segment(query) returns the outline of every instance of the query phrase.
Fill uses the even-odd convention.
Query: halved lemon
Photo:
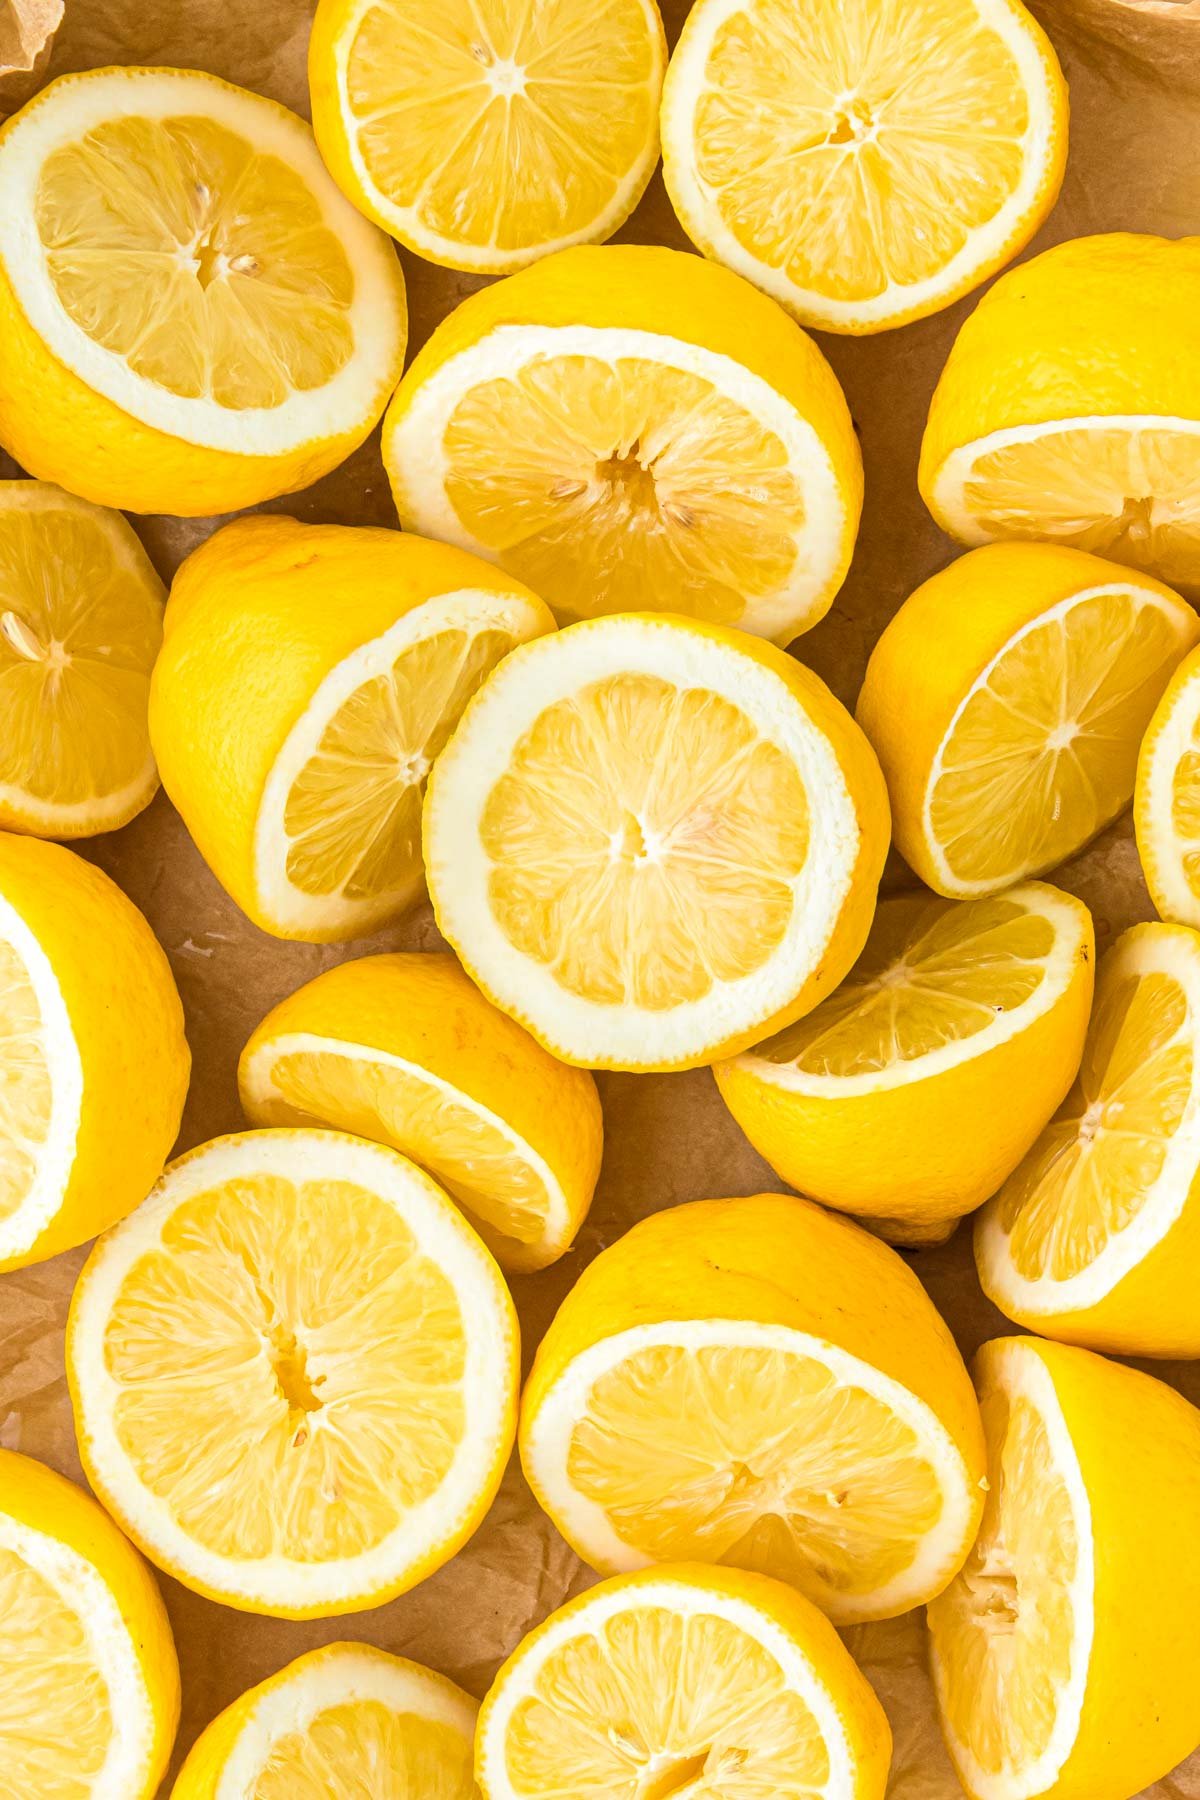
[[[844,396],[820,350],[774,304],[729,272],[661,246],[623,245],[565,251],[470,297],[433,333],[400,384],[385,421],[383,453],[402,525],[484,555],[532,585],[565,621],[616,612],[665,611],[730,625],[785,643],[825,615],[849,567],[862,503],[861,457]]]
[[[761,1196],[689,1203],[648,1218],[599,1255],[575,1284],[540,1345],[522,1402],[520,1437],[523,1468],[537,1499],[578,1554],[603,1574],[683,1559],[750,1569],[790,1582],[839,1624],[900,1613],[938,1593],[965,1559],[981,1509],[982,1441],[975,1399],[955,1343],[917,1280],[895,1252],[856,1225],[797,1196]]]
[[[1192,329],[1200,299],[1200,241],[1120,233],[1069,240],[1004,275],[987,294],[958,334],[933,397],[921,452],[920,489],[936,519],[952,536],[969,545],[999,538],[1034,538],[1078,546],[1145,571],[1186,590],[1200,588],[1200,360]]]
[[[151,693],[150,730],[164,785],[214,873],[253,921],[278,936],[316,941],[353,938],[405,910],[424,890],[419,819],[427,774],[469,699],[490,669],[518,643],[555,627],[548,609],[527,589],[456,549],[383,529],[303,525],[287,517],[258,516],[222,528],[184,562],[172,587]]]
[[[679,219],[697,246],[764,288],[806,324],[835,331],[874,332],[938,311],[1004,265],[1031,237],[1058,197],[1067,151],[1067,90],[1051,42],[1018,0],[928,0],[918,8],[899,0],[845,6],[840,0],[701,0],[690,12],[671,61],[664,92],[662,127],[665,178]]]
[[[513,7],[496,0],[458,0],[434,12],[412,0],[320,0],[309,43],[309,75],[315,135],[329,168],[353,203],[408,247],[433,262],[477,272],[505,273],[563,246],[608,238],[634,210],[659,156],[657,116],[667,52],[655,0],[611,0],[590,9],[576,0],[525,0]]]
[[[367,1644],[335,1643],[304,1654],[246,1693],[214,1719],[196,1741],[171,1789],[171,1800],[478,1800],[472,1769],[476,1703],[449,1680],[421,1666]]]
[[[591,620],[525,646],[497,668],[467,711],[431,777],[423,820],[429,890],[441,930],[483,990],[561,1059],[593,1067],[656,1068],[708,1063],[813,1006],[846,972],[866,937],[889,833],[882,779],[865,740],[823,683],[787,655],[748,636],[663,615]]]
[[[167,960],[145,918],[105,874],[66,848],[28,836],[0,832],[0,1270],[23,1267],[85,1242],[138,1205],[160,1173],[179,1129],[191,1069],[182,1009]]]
[[[307,124],[274,102],[196,70],[120,67],[63,76],[45,88],[0,131],[0,185],[8,198],[0,220],[0,443],[30,472],[103,504],[136,511],[203,515],[231,510],[305,486],[337,465],[370,433],[399,375],[407,336],[403,278],[388,240],[353,209],[324,168]]]
[[[0,826],[61,839],[104,832],[125,824],[148,804],[159,785],[146,724],[150,673],[161,642],[164,588],[137,537],[120,514],[93,506],[47,483],[0,481],[0,609]]]
[[[882,900],[865,950],[844,983],[815,1009],[782,1033],[714,1070],[721,1095],[753,1145],[788,1184],[828,1204],[859,1215],[890,1241],[906,1244],[937,1242],[996,1189],[1024,1155],[1069,1089],[1082,1053],[1093,991],[1094,938],[1091,917],[1080,901],[1045,884],[1029,883],[998,895],[954,903],[912,893]]]
[[[389,1150],[340,1133],[281,1129],[218,1139],[173,1162],[140,1210],[97,1242],[75,1289],[68,1326],[68,1370],[81,1455],[93,1489],[149,1558],[195,1591],[246,1611],[299,1619],[362,1610],[407,1590],[454,1555],[479,1524],[498,1486],[513,1438],[518,1350],[516,1318],[499,1270],[445,1194],[411,1162]]]
[[[1047,1336],[1130,1354],[1200,1356],[1200,1330],[1192,1273],[1200,1244],[1200,936],[1185,927],[1154,923],[1135,926],[1123,934],[1101,964],[1093,1015],[1078,1081],[1022,1163],[980,1216],[975,1246],[981,1281],[990,1298],[1011,1318]]]
[[[809,1603],[780,1583],[748,1573],[683,1565],[605,1582],[558,1610],[526,1637],[500,1671],[480,1711],[477,1773],[484,1800],[703,1800],[883,1800],[892,1741],[882,1707],[829,1624]]]
[[[1058,867],[1124,810],[1132,799],[1140,741],[1175,668],[1200,634],[1194,610],[1161,583],[1080,551],[1057,546],[1014,543],[984,547],[958,559],[915,590],[886,627],[871,655],[855,715],[879,756],[888,784],[897,847],[925,883],[950,898],[984,894]]]
[[[1156,908],[1162,918],[1200,929],[1200,650],[1193,650],[1176,670],[1150,722],[1139,754],[1134,807],[1137,845],[1143,873]]]
[[[246,1115],[256,1125],[322,1124],[390,1145],[424,1167],[459,1204],[503,1266],[518,1272],[542,1268],[569,1249],[589,1207],[600,1167],[604,1133],[599,1099],[590,1073],[558,1063],[526,1031],[490,1004],[449,955],[406,953],[367,957],[327,970],[275,1007],[255,1030],[239,1060],[239,1088]]]
[[[1195,1544],[1200,1525],[1200,1414],[1179,1393],[1153,1378],[1080,1349],[1009,1336],[983,1346],[976,1371],[988,1452],[988,1496],[980,1534],[963,1570],[929,1609],[934,1677],[946,1743],[971,1800],[1128,1800],[1170,1769],[1196,1745],[1195,1691],[1200,1669],[1195,1623],[1200,1587]]]
[[[167,1615],[149,1570],[98,1505],[77,1486],[30,1458],[0,1448],[0,1791],[7,1800],[153,1800],[167,1767],[180,1713],[179,1669]]]

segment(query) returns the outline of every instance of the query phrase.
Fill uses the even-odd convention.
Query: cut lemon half
[[[429,889],[441,930],[484,991],[561,1059],[594,1067],[651,1068],[702,1064],[814,1006],[850,966],[866,936],[889,832],[882,779],[862,735],[823,684],[786,654],[743,635],[670,617],[633,616],[582,623],[524,647],[499,666],[467,711],[432,775],[423,821]]]
[[[1101,964],[1093,1015],[1078,1081],[1020,1166],[980,1216],[975,1250],[984,1289],[1006,1315],[1045,1335],[1130,1354],[1200,1356],[1200,1332],[1190,1271],[1200,1243],[1200,936],[1187,928],[1156,923],[1134,926],[1122,936]]]
[[[932,0],[916,9],[900,0],[845,6],[837,0],[700,0],[688,16],[666,78],[662,118],[664,174],[679,219],[697,246],[768,291],[806,324],[833,331],[874,332],[938,311],[1004,265],[1031,237],[1058,197],[1067,151],[1067,92],[1053,48],[1030,14],[1015,0]]]
[[[15,1800],[152,1800],[166,1771],[181,1708],[179,1670],[167,1615],[149,1570],[97,1504],[72,1483],[28,1457],[0,1449],[0,1795]]]
[[[309,74],[315,135],[329,168],[353,203],[405,245],[433,262],[482,273],[505,273],[561,247],[608,238],[634,210],[659,156],[657,116],[667,52],[655,0],[611,0],[591,9],[574,0],[504,6],[500,0],[460,0],[434,13],[411,0],[320,0],[310,41]]]
[[[845,982],[814,1010],[767,1042],[714,1070],[722,1097],[756,1149],[788,1184],[828,1204],[859,1215],[893,1243],[937,1242],[996,1189],[1027,1151],[1070,1087],[1082,1053],[1093,991],[1094,938],[1091,917],[1080,901],[1042,883],[1029,883],[998,895],[955,903],[913,894],[882,900],[865,949]]]
[[[1134,810],[1137,845],[1143,874],[1160,917],[1200,929],[1200,651],[1195,650],[1179,665],[1152,718],[1139,754]]]
[[[574,1800],[708,1800],[883,1800],[892,1742],[882,1707],[827,1621],[805,1600],[777,1582],[738,1571],[682,1566],[605,1582],[561,1608],[524,1639],[499,1673],[481,1709],[476,1766],[484,1800],[540,1800],[569,1795]]]
[[[143,1206],[94,1248],[75,1289],[68,1328],[68,1369],[81,1453],[93,1490],[150,1558],[196,1592],[246,1611],[299,1619],[362,1610],[407,1590],[454,1555],[479,1524],[498,1486],[513,1438],[518,1347],[513,1307],[497,1267],[441,1189],[403,1156],[341,1133],[281,1129],[218,1139],[174,1162]]]
[[[975,1400],[955,1344],[916,1278],[893,1251],[857,1226],[798,1197],[764,1195],[693,1203],[658,1214],[636,1226],[588,1267],[561,1307],[539,1348],[521,1406],[522,1464],[535,1495],[576,1552],[603,1574],[685,1559],[748,1569],[789,1581],[839,1624],[899,1614],[941,1590],[968,1553],[981,1508],[982,1444]]]
[[[149,803],[159,784],[146,726],[150,672],[161,643],[164,588],[137,537],[120,514],[93,506],[47,483],[0,481],[0,709],[5,723],[0,745],[0,826],[60,838],[104,833],[125,824]]]
[[[730,625],[785,643],[825,615],[849,567],[862,501],[861,457],[841,388],[819,350],[776,306],[727,271],[662,247],[623,245],[566,251],[469,298],[436,330],[404,376],[385,422],[383,453],[402,525],[486,556],[533,586],[565,621],[615,612],[665,611]]]
[[[363,934],[417,901],[424,889],[419,823],[426,778],[468,700],[492,667],[517,644],[554,627],[550,612],[530,591],[456,549],[383,529],[302,525],[290,518],[259,516],[222,528],[183,564],[173,585],[151,691],[150,729],[164,785],[214,873],[253,921],[278,936],[323,942]]]
[[[246,1115],[256,1125],[322,1124],[393,1146],[425,1168],[458,1203],[505,1268],[523,1272],[546,1266],[569,1249],[589,1207],[600,1167],[604,1134],[599,1100],[591,1074],[556,1061],[526,1031],[490,1004],[449,955],[407,953],[366,957],[325,971],[271,1011],[248,1041],[239,1063],[239,1088]]]
[[[1200,1413],[1165,1383],[1082,1350],[1025,1338],[1001,1338],[983,1346],[975,1365],[988,1451],[988,1495],[981,1531],[964,1569],[929,1609],[934,1677],[945,1738],[964,1788],[973,1800],[1123,1800],[1164,1775],[1195,1747],[1194,1693],[1200,1667],[1194,1624],[1200,1585],[1193,1549],[1200,1522]]]
[[[421,1666],[363,1643],[334,1643],[301,1656],[228,1706],[197,1739],[171,1790],[171,1800],[479,1800],[472,1771],[476,1703],[450,1681]]]
[[[390,244],[338,191],[303,120],[274,102],[198,71],[121,67],[68,75],[50,83],[0,131],[0,183],[9,200],[0,219],[0,442],[27,470],[101,503],[141,512],[205,515],[232,510],[306,485],[336,466],[370,433],[401,370],[407,333],[403,279]]]
[[[0,832],[0,1270],[23,1267],[85,1242],[138,1205],[160,1173],[179,1129],[190,1069],[182,1009],[167,960],[145,918],[105,874],[64,847],[31,837]]]
[[[1055,247],[1001,277],[961,328],[933,397],[921,453],[920,490],[939,524],[965,544],[1000,538],[1034,538],[1078,546],[1145,571],[1188,591],[1200,588],[1200,354],[1193,354],[1191,329],[1200,301],[1200,240],[1113,234],[1080,238]]]
[[[886,627],[870,657],[856,715],[878,755],[887,779],[897,847],[925,883],[950,898],[988,893],[1059,866],[1126,808],[1133,796],[1140,741],[1172,674],[1200,633],[1195,611],[1164,585],[1079,551],[1048,545],[1005,544],[980,548],[951,564],[916,590]]]

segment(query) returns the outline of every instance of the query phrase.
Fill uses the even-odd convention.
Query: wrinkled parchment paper
[[[591,1579],[534,1505],[515,1466],[482,1529],[453,1562],[405,1598],[363,1616],[298,1625],[250,1619],[163,1582],[180,1652],[185,1690],[179,1756],[219,1708],[302,1650],[346,1636],[426,1661],[481,1695],[499,1662],[528,1628]],[[1200,0],[1046,0],[1040,12],[1064,60],[1072,91],[1071,155],[1063,197],[1033,249],[1084,233],[1126,228],[1176,235],[1200,231]],[[375,938],[329,950],[281,943],[255,930],[219,889],[163,796],[125,830],[84,846],[147,914],[169,953],[185,1004],[195,1068],[180,1148],[242,1125],[235,1089],[236,1055],[267,1008],[331,962],[377,949],[434,947],[438,939],[427,907]],[[971,297],[936,317],[868,340],[821,339],[846,389],[863,442],[868,484],[863,528],[850,577],[830,616],[795,648],[852,704],[873,639],[905,596],[954,552],[926,514],[915,489],[918,444],[931,390]],[[594,1253],[646,1213],[690,1199],[780,1186],[725,1113],[707,1071],[661,1077],[600,1076],[607,1133],[603,1175],[592,1214],[573,1253],[542,1275],[514,1280],[528,1360],[559,1299]],[[175,64],[209,69],[306,112],[305,53],[313,0],[69,0],[48,73],[118,62]],[[0,1440],[80,1478],[63,1375],[62,1325],[81,1251],[27,1271],[0,1277]],[[933,1719],[919,1616],[856,1631],[852,1646],[884,1697],[896,1736],[894,1800],[961,1800]],[[1126,820],[1055,877],[1092,907],[1101,944],[1151,911]],[[273,508],[320,522],[396,524],[375,438],[336,473]],[[913,1260],[968,1356],[984,1338],[1011,1327],[981,1297],[965,1231],[948,1245]],[[415,346],[477,281],[405,257]],[[164,578],[215,523],[152,518],[135,522]],[[657,179],[622,236],[686,247]],[[1200,1754],[1150,1792],[1154,1800],[1200,1800]],[[1157,1367],[1200,1402],[1200,1363]],[[669,0],[668,32],[678,31],[687,0]],[[894,858],[888,882],[912,880]]]
[[[40,86],[50,56],[52,40],[63,16],[64,0],[0,0],[0,118],[17,108]]]

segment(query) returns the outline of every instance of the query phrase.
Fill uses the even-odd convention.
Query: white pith
[[[345,152],[370,203],[392,234],[432,261],[481,273],[507,274],[542,257],[577,244],[606,240],[628,216],[651,176],[660,154],[657,133],[652,134],[641,156],[627,172],[601,211],[573,232],[520,249],[502,249],[493,243],[481,244],[435,231],[420,217],[417,205],[399,206],[377,186],[359,146],[359,121],[352,109],[347,82],[348,61],[363,20],[379,0],[359,0],[346,17],[335,42],[333,72]],[[642,0],[647,42],[654,55],[647,89],[657,95],[662,86],[666,59],[661,24],[655,8]]]
[[[252,1800],[256,1785],[278,1739],[309,1730],[317,1716],[328,1709],[358,1702],[376,1702],[399,1714],[411,1714],[452,1728],[469,1744],[473,1736],[476,1708],[452,1683],[414,1664],[362,1645],[334,1645],[303,1657],[265,1685],[221,1769],[213,1800]]]
[[[695,164],[696,111],[707,86],[706,69],[716,36],[732,15],[755,10],[746,0],[702,0],[690,14],[667,71],[661,121],[665,171],[671,196],[684,228],[698,245],[814,326],[837,331],[867,330],[888,324],[896,315],[911,316],[949,302],[1006,260],[1035,215],[1047,185],[1058,128],[1051,76],[1043,53],[1023,12],[1002,0],[974,0],[975,12],[1014,57],[1030,107],[1021,175],[1017,185],[994,217],[973,230],[964,245],[936,275],[910,284],[890,283],[877,297],[843,301],[794,283],[785,273],[747,250],[723,221],[714,188],[702,179]]]
[[[568,1472],[568,1457],[573,1430],[588,1413],[593,1387],[624,1362],[651,1348],[670,1347],[692,1352],[708,1348],[764,1350],[815,1359],[826,1367],[840,1385],[863,1389],[888,1408],[911,1429],[937,1475],[943,1503],[937,1526],[916,1544],[910,1565],[874,1591],[850,1594],[828,1588],[821,1607],[838,1626],[907,1610],[938,1590],[961,1563],[974,1506],[967,1470],[952,1438],[928,1406],[911,1391],[876,1368],[826,1340],[780,1325],[717,1319],[696,1319],[637,1326],[602,1339],[579,1353],[545,1395],[522,1436],[522,1460],[530,1483],[569,1541],[590,1564],[605,1573],[628,1572],[650,1566],[651,1559],[620,1537],[604,1508],[575,1488]]]
[[[335,1056],[351,1062],[394,1069],[427,1086],[451,1104],[473,1113],[510,1143],[513,1158],[530,1166],[544,1186],[550,1206],[537,1242],[542,1246],[568,1245],[571,1228],[569,1210],[561,1185],[546,1160],[507,1121],[465,1092],[422,1065],[374,1047],[314,1033],[292,1032],[261,1042],[244,1066],[243,1079],[248,1093],[259,1106],[272,1102],[289,1104],[276,1085],[273,1072],[276,1060],[293,1055]]]
[[[155,1714],[136,1646],[113,1593],[95,1565],[60,1539],[38,1531],[0,1510],[0,1549],[12,1553],[52,1587],[63,1605],[78,1618],[94,1665],[101,1673],[108,1691],[111,1735],[104,1763],[92,1779],[88,1800],[123,1800],[146,1791],[155,1743]],[[31,1630],[28,1647],[29,1660],[36,1661],[39,1649]],[[31,1733],[37,1733],[39,1722],[33,1718],[26,1722]],[[71,1745],[63,1744],[64,1764],[70,1761]]]
[[[1160,1174],[1134,1218],[1121,1230],[1111,1233],[1100,1255],[1074,1276],[1057,1280],[1050,1272],[1031,1280],[1021,1275],[1011,1263],[1007,1235],[1000,1221],[999,1195],[986,1203],[977,1222],[977,1255],[989,1289],[1006,1309],[1022,1315],[1051,1317],[1091,1307],[1109,1295],[1129,1272],[1139,1266],[1175,1225],[1187,1203],[1200,1157],[1200,938],[1182,928],[1175,931],[1140,932],[1119,942],[1109,954],[1101,974],[1106,983],[1162,971],[1178,982],[1187,1000],[1187,1016],[1171,1043],[1188,1042],[1193,1054],[1191,1090],[1179,1126],[1170,1139]]]
[[[1200,851],[1200,839],[1184,839],[1173,820],[1173,780],[1180,761],[1189,751],[1200,749],[1196,734],[1200,721],[1200,662],[1196,667],[1169,697],[1169,709],[1161,719],[1156,717],[1144,741],[1138,775],[1135,815],[1139,856],[1157,908],[1163,918],[1200,929],[1200,896],[1191,887],[1183,871],[1183,856],[1190,851]]]
[[[477,1746],[477,1764],[483,1788],[492,1800],[531,1800],[527,1790],[514,1789],[508,1776],[506,1743],[514,1710],[529,1696],[546,1661],[571,1640],[602,1630],[609,1621],[623,1613],[654,1608],[682,1617],[715,1616],[755,1639],[777,1662],[790,1689],[798,1695],[818,1723],[829,1757],[830,1777],[819,1791],[828,1800],[854,1800],[858,1792],[858,1767],[836,1702],[797,1641],[746,1599],[697,1587],[682,1578],[665,1575],[632,1588],[598,1589],[547,1622],[503,1669],[484,1714]]]
[[[1069,985],[1087,935],[1087,920],[1078,905],[1041,883],[1032,883],[1004,891],[1003,898],[1052,923],[1056,941],[1046,957],[1022,959],[1027,964],[1037,963],[1045,971],[1039,985],[1025,1001],[1001,1013],[990,1025],[967,1037],[949,1040],[918,1058],[900,1059],[879,1070],[849,1076],[819,1075],[799,1068],[794,1062],[776,1063],[752,1050],[732,1060],[732,1065],[769,1086],[817,1098],[836,1100],[880,1092],[933,1078],[963,1063],[981,1058],[1029,1029],[1039,1019],[1051,1011]]]
[[[993,656],[961,698],[947,726],[930,767],[922,800],[921,833],[927,853],[937,871],[940,891],[963,899],[991,893],[1009,882],[1017,882],[1041,869],[1028,864],[1007,870],[1003,878],[969,880],[954,874],[933,828],[932,809],[934,792],[946,767],[945,754],[974,695],[989,684],[995,671],[1023,640],[1052,623],[1063,621],[1078,605],[1110,595],[1137,602],[1139,609],[1152,606],[1173,624],[1185,649],[1191,634],[1185,635],[1185,621],[1194,628],[1193,615],[1186,603],[1140,584],[1133,570],[1127,578],[1075,591],[1022,625]],[[1126,795],[1108,817],[1114,817],[1126,807],[1131,796]]]
[[[784,443],[790,470],[803,488],[804,523],[795,540],[796,559],[789,579],[772,592],[750,597],[738,628],[785,643],[821,615],[846,554],[846,536],[852,525],[829,451],[811,424],[770,384],[730,357],[660,333],[619,327],[500,325],[446,361],[409,395],[402,412],[392,407],[384,425],[383,453],[403,525],[460,546],[495,563],[501,558],[466,529],[445,492],[449,469],[444,436],[454,409],[469,391],[484,382],[513,375],[530,362],[543,357],[587,357],[611,365],[621,358],[642,360],[703,379],[742,407]]]
[[[292,882],[286,869],[290,840],[285,829],[285,811],[291,790],[333,718],[361,685],[388,673],[399,656],[418,642],[447,630],[462,630],[472,635],[491,629],[506,631],[517,644],[543,631],[545,616],[519,593],[505,594],[483,589],[461,589],[435,595],[412,608],[382,635],[359,646],[324,676],[300,718],[293,724],[268,774],[255,822],[254,845],[255,878],[260,904],[278,930],[323,931],[354,926],[366,931],[420,892],[424,879],[419,868],[394,889],[372,898],[350,899],[340,894],[307,894]]]
[[[487,1251],[435,1183],[399,1154],[342,1133],[319,1131],[262,1131],[216,1140],[171,1165],[142,1206],[98,1241],[74,1291],[67,1350],[76,1404],[77,1427],[93,1485],[136,1542],[160,1565],[237,1605],[263,1610],[350,1609],[371,1603],[369,1596],[397,1585],[459,1534],[498,1475],[508,1448],[517,1333],[502,1283]],[[161,1247],[164,1228],[180,1204],[223,1183],[274,1173],[290,1180],[353,1181],[393,1206],[413,1232],[421,1251],[444,1272],[457,1294],[467,1351],[462,1381],[465,1427],[455,1458],[441,1486],[409,1512],[384,1540],[355,1556],[301,1564],[278,1555],[235,1561],[196,1543],[176,1522],[165,1502],[146,1488],[121,1445],[112,1420],[119,1387],[107,1371],[103,1344],[107,1322],[125,1279],[142,1256]]]
[[[425,862],[440,927],[491,996],[546,1044],[592,1066],[682,1062],[773,1016],[820,963],[849,894],[861,836],[855,805],[832,746],[779,675],[728,644],[661,616],[619,615],[549,636],[505,659],[468,707],[436,770],[424,811]],[[548,968],[514,948],[492,912],[487,891],[490,862],[480,836],[480,821],[492,787],[508,765],[519,738],[545,708],[596,682],[626,673],[654,675],[681,688],[696,687],[715,692],[750,717],[764,740],[777,746],[798,768],[810,807],[809,855],[792,885],[796,903],[784,938],[760,968],[735,981],[715,982],[708,995],[660,1013],[630,1005],[596,1004],[561,987]]]
[[[101,70],[61,78],[44,91],[7,130],[0,148],[0,177],[8,202],[0,213],[0,258],[24,314],[55,357],[89,386],[143,424],[195,445],[250,456],[273,456],[358,428],[377,414],[406,329],[391,245],[344,197],[324,167],[308,126],[297,116],[273,102],[202,73],[162,68]],[[49,277],[36,224],[35,198],[41,169],[49,156],[102,124],[127,116],[157,118],[206,115],[250,141],[259,152],[275,155],[301,177],[348,258],[356,287],[349,315],[356,347],[350,360],[323,386],[291,395],[280,407],[232,410],[203,397],[184,397],[135,374],[121,357],[88,336],[66,312]]]
[[[1035,1347],[1019,1340],[1004,1340],[994,1348],[995,1381],[1013,1400],[1026,1400],[1041,1417],[1053,1454],[1054,1466],[1068,1492],[1078,1543],[1076,1572],[1069,1589],[1074,1627],[1070,1678],[1059,1694],[1055,1723],[1045,1752],[1022,1770],[993,1774],[983,1769],[954,1734],[944,1704],[945,1681],[935,1632],[930,1634],[931,1670],[949,1750],[967,1790],[977,1800],[1035,1800],[1053,1787],[1076,1741],[1083,1707],[1094,1635],[1095,1560],[1090,1502],[1068,1428],[1050,1374]]]
[[[43,1145],[36,1150],[38,1165],[33,1185],[18,1208],[0,1223],[0,1261],[28,1252],[58,1213],[73,1169],[83,1101],[83,1076],[82,1065],[68,1010],[51,963],[31,929],[12,904],[0,893],[0,939],[13,947],[21,960],[36,997],[41,1020],[41,1035],[51,1087],[51,1116],[49,1130]]]

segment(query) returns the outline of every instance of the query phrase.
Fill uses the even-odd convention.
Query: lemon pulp
[[[47,1143],[52,1119],[52,1082],[44,1041],[41,1008],[24,964],[13,946],[0,939],[0,1219],[10,1218],[27,1199],[37,1176],[39,1158]]]
[[[471,1774],[472,1748],[461,1732],[448,1725],[410,1713],[400,1713],[378,1701],[356,1697],[322,1709],[302,1730],[283,1734],[273,1741],[263,1767],[248,1792],[245,1800],[356,1800],[369,1794],[371,1800],[473,1800],[477,1794]]]
[[[114,1730],[109,1689],[96,1659],[85,1620],[66,1602],[60,1590],[12,1549],[0,1546],[0,1665],[5,1675],[0,1687],[0,1800],[91,1800],[96,1780],[107,1761]]]

